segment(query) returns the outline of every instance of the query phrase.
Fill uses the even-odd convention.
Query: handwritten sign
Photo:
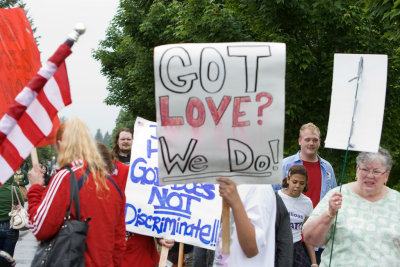
[[[126,230],[132,232],[157,237],[172,239],[176,241],[209,249],[215,249],[220,225],[220,219],[222,207],[217,185],[211,184],[184,184],[168,186],[159,185],[158,168],[158,156],[157,125],[152,122],[137,117],[134,128],[134,138],[132,146],[130,171],[126,187]]]
[[[386,55],[350,54],[335,54],[334,59],[334,67],[330,113],[327,137],[325,143],[326,147],[346,150],[347,149],[355,151],[377,152],[379,147],[383,120],[385,100],[388,59]]]
[[[160,183],[165,184],[201,182],[202,183],[215,183],[215,179],[220,176],[228,177],[238,183],[280,183],[282,174],[281,165],[283,154],[284,112],[285,44],[277,43],[210,43],[208,44],[174,44],[155,47],[154,60],[156,100],[160,150],[159,157]]]

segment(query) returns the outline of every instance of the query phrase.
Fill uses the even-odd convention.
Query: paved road
[[[14,258],[16,261],[16,266],[19,267],[29,267],[31,266],[31,262],[33,258],[36,251],[37,245],[38,242],[30,230],[25,230],[27,231],[20,231],[20,236],[16,245],[16,247],[14,253]]]
[[[35,254],[38,242],[34,236],[31,232],[31,230],[26,230],[24,231],[20,231],[20,233],[18,241],[15,248],[14,255],[13,259],[14,258],[16,262],[16,267],[30,267]],[[28,205],[26,201],[24,206],[27,211]]]

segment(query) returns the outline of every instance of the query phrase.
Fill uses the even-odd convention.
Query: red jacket
[[[111,177],[116,181],[122,192],[125,194],[125,191],[127,180],[129,173],[129,165],[127,165],[119,161],[115,161],[114,164],[115,169]]]
[[[154,238],[150,236],[147,236],[134,233],[128,233],[126,241],[126,249],[123,260],[122,267],[152,267],[157,266],[160,257],[158,252]],[[118,184],[123,191],[125,197],[125,190],[127,182],[129,175],[129,166],[119,161],[115,161],[115,169],[112,177]]]
[[[87,250],[85,254],[85,262],[86,266],[121,266],[123,256],[125,249],[125,235],[124,202],[115,186],[108,180],[106,181],[110,191],[104,191],[100,190],[96,193],[96,188],[91,173],[79,193],[80,201],[81,220],[92,218],[89,222],[89,229],[86,242],[87,244]],[[55,174],[50,183],[45,189],[39,185],[32,185],[28,191],[29,206],[28,210],[32,233],[35,235],[38,240],[46,240],[54,236],[61,226],[70,202],[70,172],[65,169],[61,169]],[[86,170],[86,161],[82,160],[78,160],[70,164],[78,180]],[[76,213],[72,207],[72,219]]]

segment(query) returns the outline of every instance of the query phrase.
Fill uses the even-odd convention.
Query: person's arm
[[[25,186],[29,184],[29,181],[27,173],[23,171],[23,180],[19,185],[21,186]]]
[[[329,198],[328,202],[329,206],[326,211],[321,213],[318,217],[314,218],[305,224],[303,231],[303,235],[305,243],[309,244],[316,247],[320,247],[326,244],[328,240],[327,237],[328,232],[334,221],[337,211],[341,208],[342,200],[342,194],[338,192],[334,192]]]
[[[318,266],[317,264],[315,252],[314,246],[311,245],[305,242],[305,245],[311,261],[312,266]],[[306,217],[304,221],[305,223],[309,217]]]
[[[47,240],[57,233],[62,224],[70,202],[70,173],[68,170],[64,169],[58,172],[54,177],[46,189],[43,188],[43,175],[38,164],[29,172],[28,176],[31,186],[28,192],[28,210],[30,225],[32,232],[38,240]]]
[[[316,258],[314,246],[310,245],[306,243],[305,244],[306,248],[310,258],[311,262],[311,266],[315,266],[318,267],[317,261]]]
[[[216,180],[221,183],[219,187],[220,194],[224,201],[231,207],[233,216],[235,222],[238,239],[240,246],[246,257],[251,258],[257,255],[259,251],[258,250],[256,239],[255,228],[248,217],[245,209],[239,195],[237,191],[236,184],[228,178],[221,177]]]

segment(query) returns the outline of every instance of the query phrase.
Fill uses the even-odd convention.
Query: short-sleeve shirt
[[[400,266],[400,193],[394,190],[390,189],[386,196],[380,200],[375,202],[371,202],[363,198],[352,191],[348,185],[344,185],[341,192],[343,196],[342,206],[337,216],[337,223],[334,241],[331,266]],[[314,210],[305,225],[327,210],[328,208],[328,200],[333,193],[339,191],[339,186],[329,191]],[[333,231],[333,224],[327,235],[328,241],[326,248],[322,254],[321,262],[320,266],[329,266],[329,261],[332,244],[331,232]]]
[[[275,259],[275,230],[276,208],[276,197],[271,185],[254,185],[242,184],[237,187],[238,192],[248,217],[255,228],[255,234],[258,251],[259,253],[255,256],[251,258],[247,258],[241,248],[237,235],[235,222],[231,213],[230,221],[231,225],[230,255],[222,254],[222,241],[221,239],[222,231],[220,231],[214,258],[214,267],[257,267],[261,266],[266,267],[273,267]]]
[[[303,194],[296,198],[290,196],[285,194],[281,189],[277,192],[284,202],[289,214],[290,218],[290,224],[293,236],[293,243],[297,242],[301,240],[301,227],[306,217],[309,217],[313,209],[313,205],[311,199]]]

